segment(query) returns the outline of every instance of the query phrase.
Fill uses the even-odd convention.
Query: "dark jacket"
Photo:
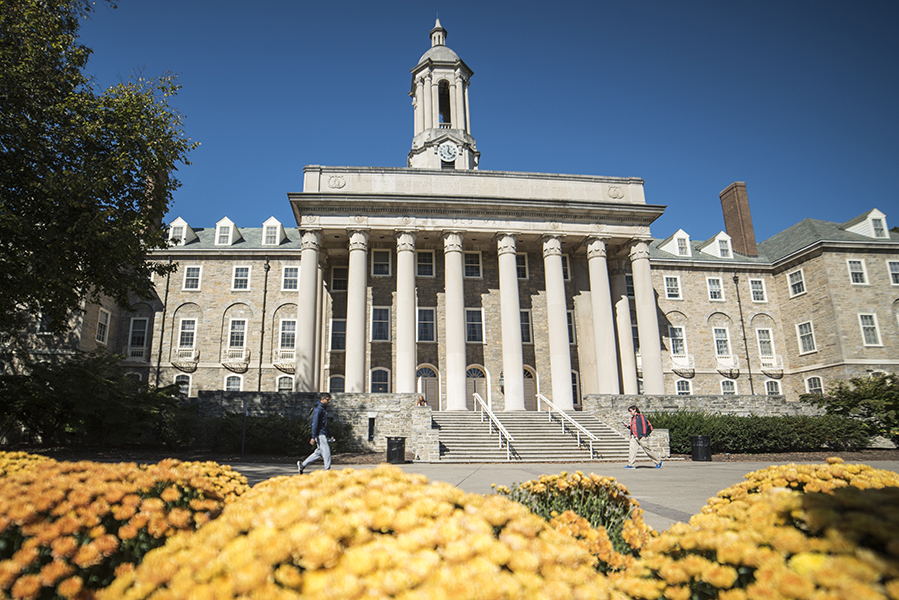
[[[327,421],[328,417],[327,409],[325,405],[320,402],[313,408],[311,431],[312,429],[312,438],[317,439],[320,435],[324,435],[328,438],[332,437],[328,427]]]
[[[652,431],[652,426],[642,413],[636,413],[632,418],[629,427],[632,434],[639,439],[648,436]]]

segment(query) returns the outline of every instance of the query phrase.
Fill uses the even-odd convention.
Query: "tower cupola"
[[[414,111],[414,135],[407,162],[408,167],[430,169],[477,169],[480,155],[476,148],[475,140],[471,135],[468,83],[473,72],[456,53],[445,45],[447,35],[438,18],[430,33],[431,47],[421,57],[418,63],[412,70],[412,84],[410,94]]]

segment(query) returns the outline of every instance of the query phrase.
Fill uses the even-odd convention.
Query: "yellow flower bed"
[[[54,459],[45,456],[17,451],[15,452],[0,452],[0,477],[29,468],[37,464],[48,462],[55,462]]]
[[[504,598],[609,598],[605,577],[593,569],[594,558],[572,538],[556,530],[521,505],[499,496],[471,495],[445,483],[431,483],[422,475],[407,474],[395,467],[383,465],[371,470],[320,471],[308,476],[280,477],[261,483],[192,536],[174,536],[163,547],[148,553],[141,565],[117,578],[99,597],[106,600],[156,598],[176,599],[229,598],[243,597],[276,600],[283,598],[428,598],[452,600]]]
[[[224,507],[249,489],[243,476],[215,463],[194,463],[166,460],[157,464],[139,466],[133,463],[58,462],[52,461],[40,462],[0,478],[0,596],[27,599],[42,597],[89,598],[113,579],[116,571],[126,570],[149,550],[163,544],[168,537],[179,531],[191,531],[220,514]]]
[[[832,462],[828,465],[778,466],[747,475],[749,482],[732,486],[714,498],[702,513],[693,516],[688,524],[679,523],[646,544],[639,559],[621,573],[613,573],[608,578],[617,591],[638,599],[698,600],[716,598],[724,600],[838,600],[899,599],[899,487],[891,487],[885,482],[895,482],[896,474],[863,466]],[[827,489],[826,493],[799,490],[804,487]]]

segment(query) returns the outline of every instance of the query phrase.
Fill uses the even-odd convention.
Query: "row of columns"
[[[637,384],[629,305],[623,265],[614,270],[610,283],[605,241],[594,237],[587,246],[599,394],[620,394],[618,366],[620,357],[624,394],[637,394]],[[446,409],[466,410],[466,369],[467,365],[462,232],[452,231],[444,233],[445,289]],[[523,361],[515,233],[502,233],[497,236],[500,292],[505,410],[524,410]],[[573,409],[570,350],[560,236],[550,235],[543,238],[543,250],[553,402],[563,410]],[[320,313],[321,269],[302,269],[302,265],[319,265],[320,231],[307,229],[303,234],[299,290],[296,373],[297,391],[315,391],[319,384],[316,367],[320,359],[320,328],[316,335],[316,315]],[[363,230],[350,231],[346,327],[345,392],[364,393],[365,371],[368,232]],[[416,387],[415,230],[397,230],[397,306],[395,392],[415,393]],[[646,243],[635,242],[630,253],[644,380],[645,394],[664,394],[659,333]]]
[[[439,79],[433,77],[431,73],[427,73],[416,80],[414,112],[416,135],[426,130],[439,127]],[[460,129],[471,135],[468,90],[468,83],[458,69],[451,80],[447,80],[450,87],[449,93],[451,105],[450,109],[451,124],[453,129]]]

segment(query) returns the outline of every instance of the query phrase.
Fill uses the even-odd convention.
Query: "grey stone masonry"
[[[619,424],[628,417],[627,407],[637,405],[642,413],[689,411],[711,414],[746,416],[752,415],[758,416],[818,415],[824,412],[810,404],[788,401],[782,396],[693,395],[664,395],[660,396],[640,395],[589,395],[584,398],[584,411],[594,414],[598,419],[609,424]]]

